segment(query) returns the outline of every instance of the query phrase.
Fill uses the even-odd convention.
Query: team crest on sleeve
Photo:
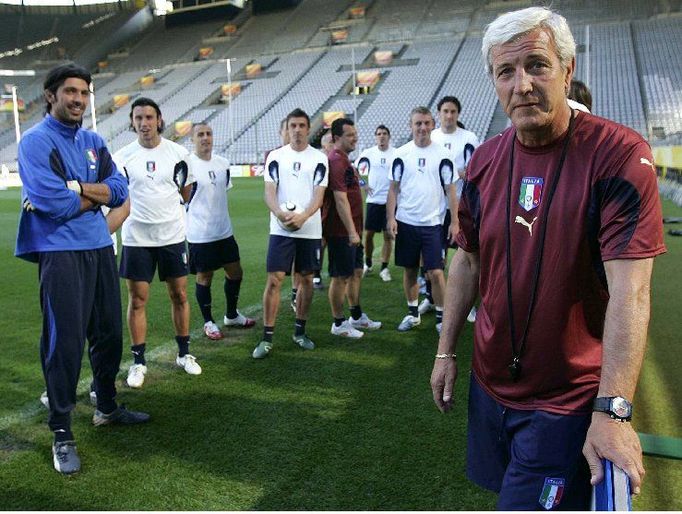
[[[526,211],[530,211],[540,205],[544,181],[542,178],[534,177],[523,177],[521,182],[520,191],[518,202]]]
[[[549,510],[559,505],[562,498],[565,485],[565,479],[561,478],[551,478],[547,477],[545,479],[543,488],[539,500],[540,505],[545,509]]]

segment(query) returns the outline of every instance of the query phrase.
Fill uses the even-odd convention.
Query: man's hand
[[[397,235],[398,231],[398,226],[397,222],[395,218],[394,218],[387,220],[387,232],[389,236],[391,239],[395,239]]]
[[[445,359],[436,359],[434,365],[430,381],[435,404],[442,413],[448,412],[453,407],[453,393],[454,385],[457,375],[457,368],[456,359],[451,358]]]
[[[642,451],[639,438],[629,422],[621,422],[610,418],[608,414],[596,412],[592,416],[592,421],[588,431],[585,443],[583,447],[583,453],[589,465],[591,474],[591,484],[595,485],[603,480],[604,472],[601,461],[602,458],[608,459],[625,472],[629,477],[633,494],[639,494],[642,481],[645,472],[642,460]]]
[[[304,213],[289,212],[281,219],[285,225],[293,230],[297,230],[301,228],[308,218]]]
[[[448,232],[448,241],[451,245],[455,243],[456,236],[459,231],[459,225],[457,217],[455,216],[452,220],[451,224],[449,225]]]
[[[359,246],[361,243],[361,239],[357,232],[353,231],[349,236],[349,246]]]
[[[23,210],[26,212],[33,212],[36,210],[34,206],[33,206],[28,198],[26,198],[23,203],[22,206]]]

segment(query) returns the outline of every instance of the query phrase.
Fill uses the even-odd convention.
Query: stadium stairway
[[[492,119],[491,121],[485,138],[486,140],[491,138],[505,130],[509,123],[509,119],[503,109],[499,101],[496,104]]]

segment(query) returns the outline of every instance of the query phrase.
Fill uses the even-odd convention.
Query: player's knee
[[[129,303],[132,309],[136,311],[140,310],[144,310],[147,302],[148,297],[145,295],[137,295],[135,294],[130,297]]]
[[[183,287],[183,289],[174,289],[168,292],[172,303],[177,306],[178,305],[182,305],[187,303],[187,296],[186,291]]]

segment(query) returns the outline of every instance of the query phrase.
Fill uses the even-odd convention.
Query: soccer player
[[[632,400],[645,350],[650,307],[650,280],[654,257],[664,252],[661,206],[650,147],[637,132],[611,121],[569,108],[566,99],[575,65],[575,43],[566,19],[544,7],[533,7],[503,14],[487,27],[481,50],[500,102],[513,126],[478,147],[469,165],[459,210],[458,249],[451,263],[446,296],[446,314],[431,378],[434,401],[442,412],[452,409],[453,387],[457,375],[456,346],[470,308],[480,290],[482,298],[475,330],[468,412],[467,476],[481,486],[499,493],[497,510],[589,510],[591,487],[603,480],[602,457],[626,471],[635,494],[640,491],[644,470],[639,438],[629,422],[633,414]]]
[[[365,334],[360,330],[375,330],[381,328],[381,323],[370,319],[362,310],[360,303],[360,289],[363,267],[361,238],[362,230],[362,195],[357,171],[348,158],[348,154],[355,150],[357,142],[357,132],[352,119],[340,118],[332,123],[331,130],[334,147],[328,154],[329,162],[329,184],[325,193],[322,211],[322,221],[323,235],[327,243],[330,281],[328,295],[334,321],[330,329],[333,335],[351,338],[360,338]],[[343,311],[344,297],[348,299],[352,319],[346,320]]]
[[[321,276],[321,270],[323,266],[324,259],[324,255],[326,248],[326,241],[324,236],[321,241],[320,262],[320,269],[314,272],[313,281],[313,288],[319,290],[324,288]],[[334,147],[331,130],[327,130],[323,135],[320,142],[322,151],[328,156]]]
[[[100,206],[117,207],[123,205],[128,195],[125,177],[119,173],[101,137],[81,128],[82,118],[88,102],[91,77],[88,71],[76,64],[65,64],[52,69],[46,75],[44,86],[47,113],[43,120],[24,133],[18,148],[19,173],[23,184],[23,209],[20,218],[16,248],[17,257],[38,263],[43,324],[40,345],[41,362],[48,395],[49,416],[48,425],[54,434],[53,464],[58,473],[71,474],[80,471],[80,460],[71,427],[71,412],[75,406],[76,392],[86,337],[89,343],[89,353],[97,405],[92,421],[95,426],[111,424],[134,424],[149,421],[149,415],[124,409],[116,404],[115,378],[120,365],[122,349],[122,326],[120,291],[108,221],[114,230],[126,215],[123,208],[110,219],[105,219]]]
[[[376,145],[363,151],[356,162],[360,175],[367,175],[366,200],[365,239],[365,264],[362,272],[366,274],[372,272],[374,245],[374,236],[376,232],[383,232],[383,244],[381,252],[381,269],[379,275],[385,283],[392,279],[388,266],[392,250],[392,239],[386,228],[386,205],[388,192],[390,184],[390,167],[394,157],[395,150],[390,144],[390,130],[384,125],[379,125],[375,130],[375,137]]]
[[[189,246],[189,266],[191,274],[196,274],[196,296],[204,321],[204,333],[211,340],[220,340],[224,336],[214,321],[212,313],[212,303],[211,286],[214,271],[222,268],[225,274],[224,287],[226,302],[226,309],[223,324],[229,327],[252,328],[256,322],[238,312],[237,306],[243,273],[240,263],[239,248],[234,236],[225,193],[233,187],[230,175],[230,165],[228,160],[220,156],[212,154],[213,144],[213,133],[209,124],[201,123],[193,126],[192,133],[194,152],[190,157],[190,166],[196,182],[187,210],[187,238]]]
[[[395,250],[395,264],[404,267],[403,285],[409,311],[398,327],[398,331],[407,331],[420,324],[421,320],[418,310],[418,299],[419,289],[417,278],[421,256],[425,268],[431,276],[436,314],[436,328],[440,331],[443,314],[443,296],[445,285],[443,266],[442,225],[445,212],[445,197],[450,203],[450,207],[454,212],[456,198],[453,163],[449,154],[444,147],[431,141],[430,135],[434,125],[433,116],[427,107],[417,107],[411,111],[410,122],[413,140],[396,150],[391,171],[391,183],[387,198],[387,226],[390,234],[396,239]],[[448,239],[452,240],[457,228],[455,217],[448,230]]]
[[[274,328],[279,306],[281,284],[287,271],[294,267],[294,280],[298,286],[294,343],[306,350],[313,350],[315,345],[306,335],[305,328],[313,293],[312,280],[313,272],[320,267],[320,239],[322,234],[320,210],[328,180],[328,161],[325,155],[307,144],[310,127],[309,117],[302,109],[296,109],[287,115],[287,127],[290,143],[269,153],[264,174],[265,186],[265,201],[270,211],[270,236],[267,257],[267,280],[263,298],[264,325],[263,338],[254,350],[252,356],[257,359],[265,358],[272,351]]]
[[[461,195],[463,181],[465,177],[466,167],[474,151],[480,144],[476,135],[460,126],[459,117],[462,108],[459,100],[453,96],[444,96],[437,105],[440,127],[433,130],[431,134],[432,141],[442,145],[450,152],[457,175],[456,180],[457,204]],[[426,285],[426,297],[419,306],[419,313],[424,314],[434,309],[434,303],[431,291],[431,281],[427,278]],[[448,207],[443,225],[443,244],[445,251],[445,261],[447,257],[447,251],[450,246],[456,248],[456,244],[447,241],[447,232],[451,222],[451,212]],[[474,323],[477,309],[473,306],[467,320]]]
[[[162,137],[164,126],[160,107],[150,98],[140,97],[132,103],[130,114],[131,126],[139,138],[115,153],[114,158],[129,179],[130,201],[130,215],[122,225],[122,251],[119,276],[126,279],[129,297],[127,319],[131,339],[134,364],[129,368],[127,383],[132,388],[142,388],[147,370],[145,355],[147,328],[146,308],[152,281],[158,267],[159,280],[165,281],[172,306],[171,312],[178,346],[176,365],[191,375],[201,375],[201,368],[189,351],[190,338],[189,334],[190,310],[186,295],[188,267],[185,239],[186,235],[184,202],[188,201],[194,180],[189,163],[189,153],[185,148]]]

